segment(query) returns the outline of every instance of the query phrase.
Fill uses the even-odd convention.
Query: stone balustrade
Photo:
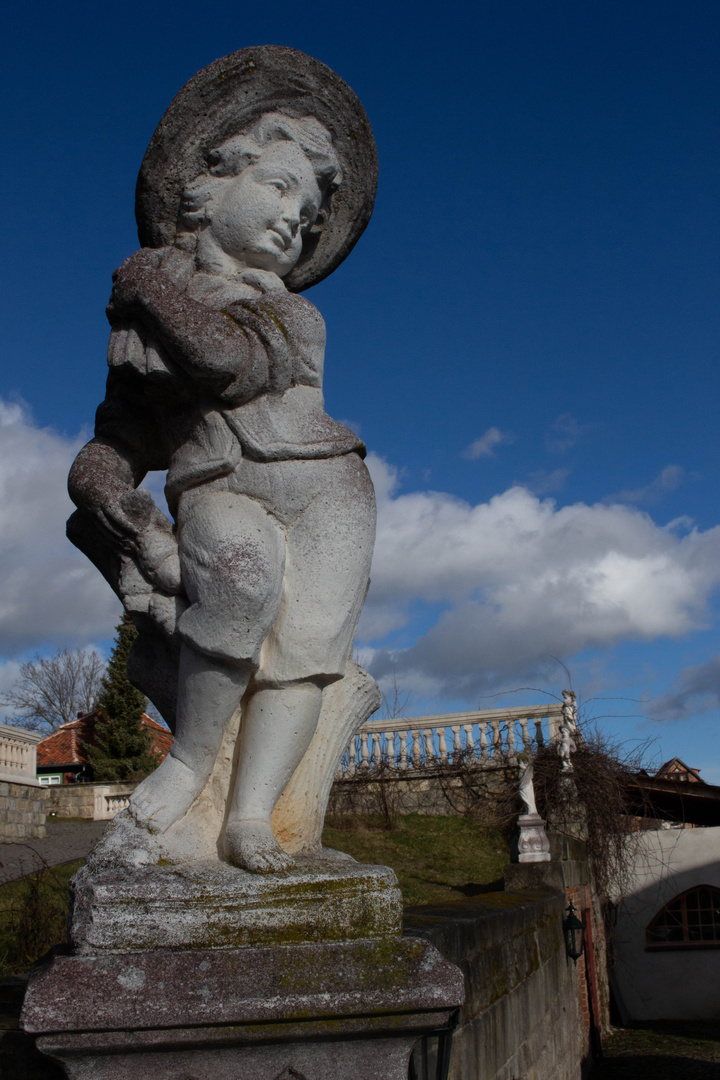
[[[130,802],[130,797],[135,785],[129,785],[125,790],[118,790],[114,787],[94,785],[95,806],[94,811],[94,820],[109,820],[128,807]]]
[[[374,770],[389,769],[402,773],[424,771],[448,764],[471,763],[482,768],[516,763],[520,753],[534,753],[538,747],[558,740],[562,718],[562,704],[546,704],[513,709],[500,709],[379,721],[368,721],[363,724],[346,749],[336,776],[339,780]]]
[[[44,737],[40,733],[29,731],[15,726],[0,724],[0,780],[37,786],[38,782],[36,778],[37,744]]]

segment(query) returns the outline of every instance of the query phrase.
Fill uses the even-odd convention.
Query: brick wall
[[[39,786],[19,783],[0,781],[0,839],[13,841],[36,838],[43,838],[46,834],[45,828],[47,791]]]

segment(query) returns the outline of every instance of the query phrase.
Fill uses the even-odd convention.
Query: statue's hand
[[[149,583],[164,593],[174,595],[180,592],[182,587],[177,541],[170,522],[155,504],[148,490],[137,488],[125,494],[120,501],[120,510],[126,526],[131,545],[133,561]]]
[[[179,557],[175,536],[161,521],[151,523],[137,538],[137,557],[139,566],[147,580],[157,589],[168,595],[174,595],[180,592],[182,587]]]

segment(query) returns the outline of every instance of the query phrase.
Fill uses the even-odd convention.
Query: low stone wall
[[[91,820],[109,820],[125,807],[136,784],[118,783],[93,783],[62,785],[47,787],[47,815],[59,818],[77,818]]]
[[[45,824],[46,814],[47,791],[38,785],[0,781],[0,839],[12,841],[43,838],[46,834]]]
[[[335,781],[332,787],[328,811],[332,815],[357,814],[371,814],[452,816],[469,814],[486,796],[518,791],[518,766],[503,764],[460,768],[448,765],[399,772],[395,769],[376,768],[365,771],[359,769],[355,774]]]
[[[405,932],[431,941],[445,957],[458,965],[465,974],[467,996],[452,1043],[449,1080],[580,1080],[589,1049],[578,1009],[577,981],[574,966],[566,957],[562,929],[565,893],[540,889],[492,893],[464,902],[407,909]]]

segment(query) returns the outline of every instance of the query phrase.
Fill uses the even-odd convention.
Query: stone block
[[[421,1036],[444,1024],[464,997],[462,974],[427,942],[399,939],[256,948],[150,952],[89,956],[57,955],[31,977],[20,1023],[26,1032],[38,1035],[38,1048],[63,1062],[70,1079],[93,1076],[94,1080],[170,1080],[191,1076],[195,1080],[312,1080],[322,1076],[339,1080],[406,1080],[411,1047]]]
[[[299,856],[295,870],[259,875],[216,861],[131,868],[94,866],[92,861],[78,872],[71,885],[70,939],[79,953],[90,954],[106,951],[225,947],[350,940],[354,938],[377,939],[400,935],[403,903],[394,873],[386,867],[361,865],[346,857],[329,859]]]
[[[9,794],[9,786],[8,782],[2,781],[0,784],[0,796],[5,797]]]

